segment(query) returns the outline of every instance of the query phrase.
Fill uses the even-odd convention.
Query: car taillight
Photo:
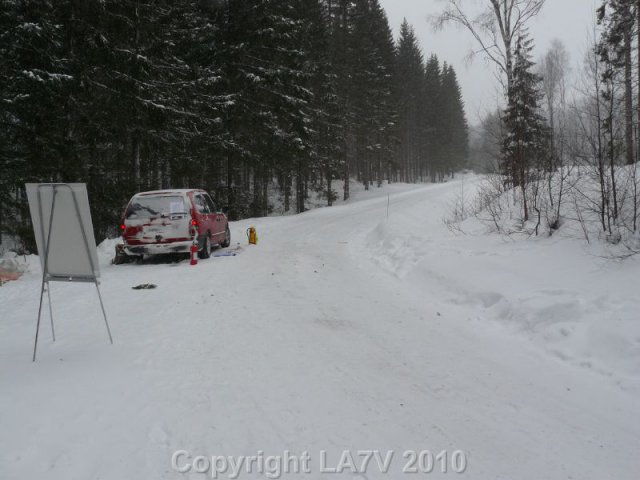
[[[124,223],[120,225],[121,232],[122,231],[124,232],[126,230],[126,226]]]
[[[197,227],[198,225],[198,221],[196,219],[192,219],[191,224],[192,226]]]

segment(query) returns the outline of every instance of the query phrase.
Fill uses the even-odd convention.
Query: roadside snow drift
[[[420,186],[393,185],[360,194],[356,201],[295,216],[232,223],[232,245],[243,243],[236,256],[216,256],[191,267],[187,262],[149,261],[142,264],[108,265],[112,242],[101,245],[102,290],[115,344],[108,345],[94,285],[53,283],[51,287],[57,342],[51,343],[45,316],[36,364],[30,362],[41,279],[38,268],[28,268],[20,279],[0,287],[0,479],[209,479],[214,472],[178,471],[171,465],[175,452],[182,451],[180,470],[194,457],[309,454],[309,474],[280,475],[284,478],[328,478],[320,467],[335,467],[344,451],[373,450],[394,452],[386,474],[372,461],[365,470],[328,476],[339,478],[398,479],[416,476],[403,472],[414,451],[447,452],[447,474],[437,460],[431,478],[514,479],[636,479],[640,468],[640,337],[637,283],[640,267],[636,258],[618,263],[596,257],[577,240],[554,238],[511,242],[495,236],[451,234],[441,220],[463,183],[455,181],[440,185]],[[258,246],[247,246],[244,231],[255,224],[260,238]],[[455,472],[450,457],[460,451],[466,460],[465,474]],[[237,478],[274,478],[254,470]],[[132,290],[133,285],[155,283],[155,290]],[[474,178],[466,178],[465,189],[473,189]]]

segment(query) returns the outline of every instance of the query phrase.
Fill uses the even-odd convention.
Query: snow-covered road
[[[493,237],[452,236],[441,220],[448,206],[464,185],[460,181],[422,187],[393,185],[348,204],[287,217],[233,223],[234,241],[242,240],[248,224],[256,224],[260,238],[258,247],[243,247],[238,256],[211,258],[192,268],[187,262],[104,267],[101,286],[115,342],[108,346],[95,291],[90,284],[52,284],[57,342],[51,344],[45,322],[36,364],[29,362],[39,290],[38,271],[0,288],[0,479],[204,479],[204,474],[175,472],[170,464],[174,451],[185,450],[192,456],[282,455],[285,450],[310,453],[310,473],[282,478],[334,478],[321,472],[321,451],[326,451],[329,466],[335,466],[343,450],[395,451],[388,475],[372,462],[365,475],[339,474],[338,478],[390,479],[415,478],[632,480],[640,475],[640,392],[637,369],[640,345],[637,327],[627,343],[603,333],[601,338],[613,342],[601,355],[592,347],[594,328],[580,330],[581,318],[609,321],[604,312],[618,311],[617,320],[625,326],[640,304],[626,291],[591,293],[590,273],[602,278],[637,279],[639,262],[595,267],[583,266],[569,239],[509,245]],[[407,462],[404,451],[463,451],[468,463],[465,473],[455,473],[448,458],[448,473],[442,474],[439,461],[430,475],[400,473]],[[155,290],[131,290],[139,283],[156,283]],[[239,478],[266,478],[254,472]],[[547,278],[543,273],[548,266],[555,269]]]

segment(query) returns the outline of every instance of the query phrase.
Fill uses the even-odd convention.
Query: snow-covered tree
[[[531,58],[531,52],[533,48],[533,41],[523,34],[518,37],[514,58],[513,75],[511,85],[511,93],[509,103],[504,113],[504,120],[506,131],[503,148],[502,172],[509,177],[514,187],[518,187],[521,191],[523,212],[523,220],[527,221],[529,217],[526,189],[531,169],[539,166],[541,160],[546,153],[546,132],[545,119],[540,115],[539,104],[541,98],[540,89],[540,77],[532,71],[534,64]]]

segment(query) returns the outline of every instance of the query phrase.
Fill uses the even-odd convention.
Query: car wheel
[[[207,259],[210,258],[211,254],[211,245],[210,240],[208,236],[204,236],[202,241],[203,243],[201,250],[199,252],[199,258],[203,259]]]
[[[120,252],[116,252],[116,254],[112,261],[113,265],[120,265],[125,263],[129,263],[131,260],[128,255],[125,254]]]
[[[221,247],[225,248],[230,246],[231,240],[231,235],[229,227],[227,225],[225,233],[225,240],[221,243]]]
[[[117,245],[115,248],[115,255],[111,262],[115,265],[119,265],[132,262],[135,257],[132,257],[125,253],[122,245]]]

